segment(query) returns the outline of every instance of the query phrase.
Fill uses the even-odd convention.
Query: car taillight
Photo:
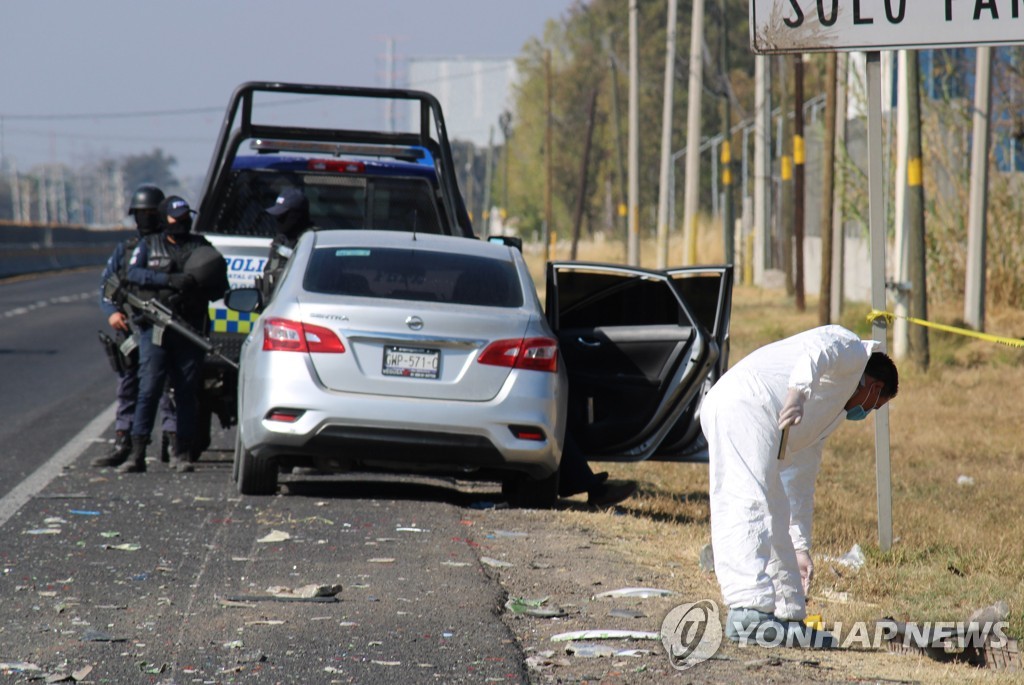
[[[518,340],[514,339],[496,341],[485,348],[478,358],[478,362],[484,364],[550,372],[556,372],[558,354],[557,341],[551,338],[538,337]]]
[[[345,353],[345,348],[339,337],[331,329],[306,323],[277,318],[271,318],[264,322],[263,333],[263,351],[282,351],[336,353]]]
[[[365,165],[363,162],[346,160],[328,160],[312,159],[307,162],[307,169],[317,171],[325,171],[345,173],[365,173]]]

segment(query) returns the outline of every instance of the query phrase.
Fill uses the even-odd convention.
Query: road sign
[[[1020,0],[750,0],[750,33],[752,50],[759,54],[826,51],[860,51],[914,49],[1010,44],[1024,44],[1024,2]]]

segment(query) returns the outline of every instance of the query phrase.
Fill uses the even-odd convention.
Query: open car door
[[[662,271],[615,265],[578,262],[552,262],[548,265],[546,289],[546,315],[556,334],[569,379],[569,429],[590,461],[639,461],[650,459],[685,461],[706,461],[708,455],[699,424],[699,401],[726,369],[732,280],[732,266],[676,268]]]

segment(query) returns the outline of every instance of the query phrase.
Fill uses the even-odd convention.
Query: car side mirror
[[[260,311],[264,305],[261,291],[256,288],[247,288],[229,289],[224,298],[224,303],[228,308],[236,311],[250,313]]]
[[[491,235],[487,238],[488,242],[498,243],[513,247],[522,252],[522,238],[517,236]]]

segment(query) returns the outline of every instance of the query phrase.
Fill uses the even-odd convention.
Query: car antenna
[[[418,210],[414,209],[413,212],[413,221],[412,240],[415,241],[417,240],[418,216]]]

